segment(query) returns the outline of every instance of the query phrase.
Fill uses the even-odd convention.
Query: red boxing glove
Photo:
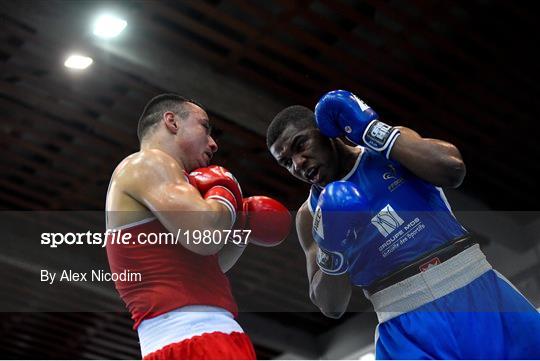
[[[249,242],[258,246],[271,247],[276,246],[283,242],[288,235],[292,225],[292,221],[291,214],[283,204],[278,201],[266,196],[255,196],[244,199],[243,204],[243,214],[245,221],[241,228],[250,229]]]
[[[236,212],[242,210],[242,192],[239,184],[233,175],[223,167],[214,165],[208,167],[196,169],[189,174],[189,182],[197,188],[205,200],[206,199],[213,199],[221,203],[227,207],[231,213],[233,225],[235,222],[236,216]]]

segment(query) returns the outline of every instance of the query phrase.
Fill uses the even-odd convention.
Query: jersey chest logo
[[[394,179],[396,178],[397,172],[395,168],[392,164],[387,164],[387,166],[389,169],[389,171],[384,173],[383,175],[383,179],[387,180]]]
[[[398,175],[397,172],[396,168],[391,164],[387,164],[389,171],[385,172],[383,175],[383,179],[386,180],[391,180],[392,182],[387,187],[387,189],[391,192],[395,190],[398,187],[404,182],[404,178]]]
[[[404,223],[403,220],[391,206],[392,205],[387,204],[381,211],[371,219],[371,223],[376,226],[379,232],[385,237],[389,235],[396,229]]]

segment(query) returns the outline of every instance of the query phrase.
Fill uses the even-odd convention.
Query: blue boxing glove
[[[321,97],[315,108],[315,120],[322,134],[328,137],[333,138],[345,135],[348,139],[356,144],[364,144],[368,147],[383,154],[388,159],[393,146],[400,133],[398,129],[390,126],[378,120],[378,114],[361,100],[352,93],[344,90],[335,90],[327,93]]]
[[[366,197],[362,195],[355,184],[347,181],[336,181],[327,185],[320,194],[313,222],[312,234],[319,248],[317,256],[317,262],[320,268],[324,273],[332,275],[339,275],[348,271],[348,252],[351,247],[351,243],[356,241],[363,227],[369,220],[368,206]]]

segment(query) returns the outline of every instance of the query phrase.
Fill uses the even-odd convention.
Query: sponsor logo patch
[[[401,225],[404,223],[403,219],[399,216],[393,208],[388,204],[374,217],[371,219],[371,223],[376,226],[380,233],[385,237],[389,235]]]
[[[433,258],[419,266],[419,270],[422,272],[424,272],[435,266],[436,266],[442,263],[438,257],[435,257]]]

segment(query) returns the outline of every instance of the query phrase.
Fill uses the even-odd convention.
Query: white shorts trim
[[[492,269],[478,245],[473,245],[459,254],[440,264],[380,291],[372,295],[365,291],[366,297],[372,302],[380,323],[387,321],[404,313],[412,311],[428,303],[436,300],[456,290],[465,286],[486,272]]]
[[[210,332],[221,332],[229,334],[233,332],[244,332],[231,313],[221,308],[210,306],[185,306],[150,319],[143,320],[137,329],[139,336],[141,351],[143,357],[168,345]]]

